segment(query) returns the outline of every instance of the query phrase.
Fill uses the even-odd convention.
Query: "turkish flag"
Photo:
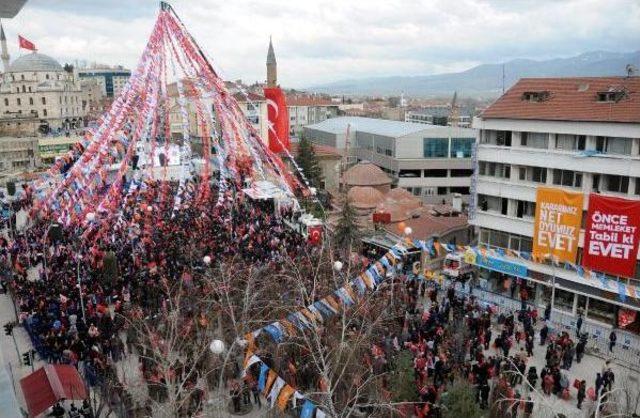
[[[36,51],[36,46],[30,41],[20,35],[18,36],[19,42],[19,47],[25,49],[31,50],[32,51]]]
[[[272,152],[279,153],[285,149],[290,150],[289,129],[289,117],[286,105],[286,100],[283,91],[278,87],[264,88],[264,92],[266,100],[268,113],[268,130],[269,148]]]
[[[312,227],[308,227],[308,240],[310,244],[315,245],[319,244],[321,242],[322,236],[322,226],[316,226]]]

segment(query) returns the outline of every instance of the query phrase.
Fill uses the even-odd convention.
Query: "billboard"
[[[635,273],[638,250],[638,244],[640,224],[640,201],[590,194],[589,199],[589,208],[585,234],[583,265],[588,268],[618,276],[633,277]]]
[[[583,193],[573,192],[555,188],[539,187],[537,191],[533,244],[533,255],[539,257],[546,257],[553,256],[554,260],[575,263],[577,253],[579,236],[582,217],[583,199]]]

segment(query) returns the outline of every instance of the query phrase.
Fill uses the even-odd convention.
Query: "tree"
[[[349,199],[345,196],[344,204],[342,209],[341,216],[338,222],[335,232],[335,241],[338,248],[345,249],[349,249],[355,245],[359,236],[359,229],[357,224],[356,213],[354,209],[350,204]]]
[[[302,136],[299,146],[299,150],[296,159],[297,162],[312,187],[319,188],[322,183],[322,171],[320,166],[312,143],[306,137]]]
[[[458,379],[454,384],[443,396],[444,412],[444,418],[456,418],[460,417],[471,418],[478,418],[483,416],[483,412],[480,407],[475,398],[474,390],[469,383]]]
[[[395,369],[391,378],[391,388],[395,402],[418,402],[418,395],[416,391],[416,383],[410,378],[413,374],[413,361],[411,352],[407,351],[402,351],[398,356],[395,363]]]

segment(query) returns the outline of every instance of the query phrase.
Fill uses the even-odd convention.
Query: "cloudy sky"
[[[640,49],[640,1],[633,0],[279,0],[172,0],[172,5],[224,77],[252,82],[266,78],[264,66],[269,37],[273,36],[281,84],[288,87],[302,87],[336,80],[373,76],[398,75],[420,75],[463,70],[480,63],[494,63],[516,58],[541,59],[570,56],[591,50],[631,51]],[[17,17],[3,22],[12,57],[18,56],[17,39],[18,32],[35,43],[39,50],[63,62],[71,62],[77,59],[112,64],[121,64],[133,68],[151,30],[158,8],[158,0],[30,0]]]

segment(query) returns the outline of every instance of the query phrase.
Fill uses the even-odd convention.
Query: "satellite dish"
[[[627,64],[625,68],[627,73],[627,77],[631,77],[638,73],[638,69],[635,65],[631,64]]]

